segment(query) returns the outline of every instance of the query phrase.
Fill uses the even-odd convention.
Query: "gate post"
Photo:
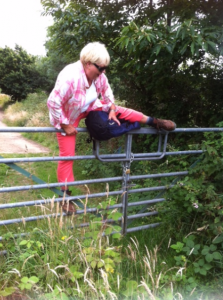
[[[127,134],[126,136],[125,145],[125,150],[126,158],[127,160],[122,162],[123,168],[123,172],[122,189],[123,193],[122,194],[122,219],[121,223],[122,231],[122,235],[125,235],[127,232],[127,225],[128,211],[127,213],[128,207],[128,188],[130,172],[130,167],[132,159],[132,155],[131,151],[132,145],[132,136],[131,134]]]

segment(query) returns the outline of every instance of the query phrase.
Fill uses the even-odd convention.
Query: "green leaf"
[[[209,270],[213,267],[209,264],[206,264],[202,267],[206,270]]]
[[[211,262],[213,259],[213,255],[209,253],[205,256],[205,258],[207,262]]]
[[[106,262],[104,263],[109,264],[113,264],[113,260],[109,258],[107,258],[103,260]]]
[[[104,266],[104,262],[101,260],[97,263],[97,267],[100,268]]]
[[[183,44],[185,45],[181,48],[180,53],[182,56],[184,54],[188,46],[188,43],[185,43],[187,44]]]
[[[210,41],[207,41],[207,42],[212,48],[212,49],[216,51],[216,46],[217,46],[214,42]]]
[[[84,274],[80,272],[75,271],[74,273],[73,271],[73,274],[76,280],[77,279],[78,279],[84,276]]]
[[[108,227],[107,229],[106,227],[105,233],[106,235],[110,235],[111,234],[113,230],[112,227]]]
[[[207,271],[206,270],[202,268],[203,269],[199,269],[199,273],[202,275],[206,275],[207,273]]]
[[[5,290],[0,291],[0,296],[6,297],[14,293],[15,292],[15,288],[13,287],[8,287],[4,289]]]
[[[26,283],[24,286],[25,289],[30,290],[31,290],[32,286],[32,284],[30,283]]]
[[[202,255],[207,255],[208,254],[210,249],[208,248],[210,247],[205,246],[205,247],[201,252]]]
[[[39,282],[39,278],[35,276],[31,276],[33,277],[30,277],[28,281],[31,283],[35,283]]]
[[[191,44],[191,52],[193,56],[194,54],[194,47],[195,45],[193,41]]]
[[[156,55],[157,57],[162,47],[161,45],[157,45],[156,50]]]
[[[218,252],[215,252],[212,254],[214,259],[217,260],[221,260],[222,259],[222,255]]]
[[[90,265],[91,265],[92,268],[95,269],[97,265],[97,261],[93,260]]]
[[[69,300],[70,298],[63,292],[61,293],[60,294],[60,299],[63,300]]]
[[[193,240],[189,239],[186,240],[186,245],[192,249],[194,247],[194,243]]]
[[[109,249],[108,251],[106,248],[105,256],[108,256],[115,257],[120,255],[118,253],[114,251]]]
[[[130,38],[126,38],[125,43],[126,48],[127,47],[129,42]]]
[[[217,248],[217,246],[212,244],[210,246],[210,250],[213,251],[215,251]]]
[[[122,228],[120,227],[122,226],[114,225],[113,227],[113,231],[120,232]]]
[[[21,245],[25,245],[29,242],[27,240],[23,240],[18,244]]]
[[[183,248],[184,244],[185,243],[177,242],[177,244],[174,244],[170,246],[171,248],[176,250],[177,253],[181,252]]]
[[[111,236],[115,239],[120,239],[122,237],[121,233],[115,233]]]
[[[122,262],[122,258],[120,257],[115,257],[114,260],[115,263],[121,263]]]
[[[28,277],[24,277],[22,278],[21,279],[22,284],[23,283],[27,283],[29,279]]]
[[[109,215],[111,219],[115,220],[116,221],[120,218],[122,217],[122,213],[116,212],[114,213],[113,213]]]
[[[204,259],[199,259],[198,264],[198,265],[202,267],[202,265],[203,267],[205,263]]]
[[[168,44],[167,43],[166,48],[171,55],[172,53],[172,48],[170,44]]]

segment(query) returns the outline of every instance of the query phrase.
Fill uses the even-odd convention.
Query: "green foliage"
[[[184,227],[188,224],[189,228],[187,228],[186,232],[187,236],[181,241],[178,240],[176,244],[170,245],[179,255],[175,257],[177,265],[187,268],[189,272],[193,271],[197,274],[204,276],[214,274],[222,270],[223,253],[222,252],[223,241],[222,234],[223,227],[222,226],[223,205],[222,200],[222,174],[223,170],[222,149],[222,133],[218,134],[214,133],[205,133],[206,139],[203,143],[204,154],[195,167],[190,170],[190,175],[185,177],[185,179],[178,182],[176,186],[168,192],[171,200],[169,204],[179,224]],[[218,126],[222,126],[221,122]],[[188,234],[189,229],[190,233]]]
[[[56,22],[49,29],[49,39],[47,45],[49,60],[55,61],[55,57],[63,57],[67,63],[79,59],[79,52],[86,43],[92,41],[99,41],[106,44],[112,59],[107,75],[114,91],[116,98],[127,100],[127,105],[142,111],[149,115],[175,120],[178,126],[213,126],[221,120],[222,112],[223,79],[221,70],[222,36],[222,1],[208,1],[202,0],[188,1],[182,0],[150,2],[147,6],[144,1],[127,0],[119,1],[78,1],[62,1],[46,0],[42,2],[46,14],[51,14]]]
[[[139,27],[136,22],[132,22],[127,26],[123,28],[120,36],[117,40],[117,44],[120,48],[121,52],[126,54],[128,58],[127,62],[124,66],[128,73],[133,75],[136,86],[144,87],[143,90],[144,97],[141,96],[140,103],[141,109],[146,110],[146,106],[150,105],[150,113],[164,115],[164,112],[170,118],[176,120],[178,126],[192,123],[201,126],[205,117],[206,126],[215,109],[213,105],[213,99],[209,97],[206,92],[206,85],[208,81],[212,79],[211,70],[213,73],[213,68],[210,64],[206,63],[206,57],[207,53],[217,57],[215,65],[218,70],[218,58],[221,54],[222,33],[220,27],[212,26],[206,26],[202,20],[195,18],[180,22],[177,19],[174,25],[167,27],[165,22],[158,22],[151,26],[148,24]],[[221,95],[216,101],[215,106],[220,104]],[[216,86],[221,90],[222,83]],[[208,85],[209,91],[213,89]],[[208,73],[208,78],[203,76]],[[219,80],[213,82],[220,83],[218,75]]]
[[[21,284],[20,282],[19,287],[21,290],[28,289],[26,290],[31,290],[31,289],[35,283],[36,284],[39,280],[38,277],[34,276],[33,276],[29,278],[25,276],[26,277],[21,278]]]
[[[3,93],[11,96],[13,100],[21,100],[26,98],[28,94],[35,91],[39,88],[41,88],[46,80],[46,77],[41,76],[37,70],[35,64],[35,57],[28,54],[21,46],[16,45],[14,50],[8,47],[0,48],[0,87]]]
[[[20,237],[16,240],[11,232],[3,235],[3,247],[8,251],[6,263],[0,267],[1,271],[8,270],[9,281],[11,287],[4,290],[4,295],[14,292],[14,287],[18,287],[21,290],[34,291],[34,287],[38,287],[42,292],[47,290],[46,299],[60,294],[63,299],[68,299],[69,296],[79,296],[80,299],[84,298],[84,294],[97,295],[97,289],[104,295],[113,290],[116,284],[116,278],[119,273],[119,266],[122,260],[121,246],[111,245],[122,238],[120,233],[121,227],[115,222],[120,218],[120,214],[116,211],[108,211],[107,207],[116,203],[111,199],[106,199],[98,208],[99,215],[91,215],[90,219],[85,215],[79,216],[75,223],[75,232],[67,228],[67,224],[61,224],[62,219],[49,222],[49,227],[46,232],[46,225],[43,224],[43,229],[39,228],[35,228],[25,237]],[[88,228],[81,229],[80,224],[87,221],[88,218],[89,224]],[[77,284],[80,288],[76,289]],[[2,284],[3,277],[0,281]],[[110,239],[111,232],[113,234]]]

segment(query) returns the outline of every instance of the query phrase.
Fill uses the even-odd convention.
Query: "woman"
[[[116,116],[119,115],[119,118],[133,122],[138,121],[138,122],[169,131],[174,130],[176,126],[174,122],[167,120],[163,120],[149,117],[137,111],[115,105],[115,100],[106,76],[105,71],[110,62],[110,57],[107,50],[104,45],[98,42],[94,42],[86,45],[82,50],[80,54],[80,60],[65,67],[58,75],[55,86],[48,99],[47,103],[49,110],[50,121],[52,125],[58,129],[63,129],[65,133],[57,133],[57,137],[59,146],[59,156],[75,156],[75,146],[77,130],[76,129],[81,119],[85,118],[91,110],[101,110],[109,112],[109,119],[114,121],[121,125]],[[73,168],[73,161],[59,161],[57,172],[58,182],[70,182],[74,181]],[[67,206],[66,202],[63,206],[63,210],[69,213],[75,212],[75,208],[74,204],[70,202]],[[65,186],[61,189],[70,196],[70,191]],[[100,93],[102,100],[97,99]]]

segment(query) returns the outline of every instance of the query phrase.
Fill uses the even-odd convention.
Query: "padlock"
[[[126,169],[126,173],[125,171],[126,174],[130,174],[130,169]]]

